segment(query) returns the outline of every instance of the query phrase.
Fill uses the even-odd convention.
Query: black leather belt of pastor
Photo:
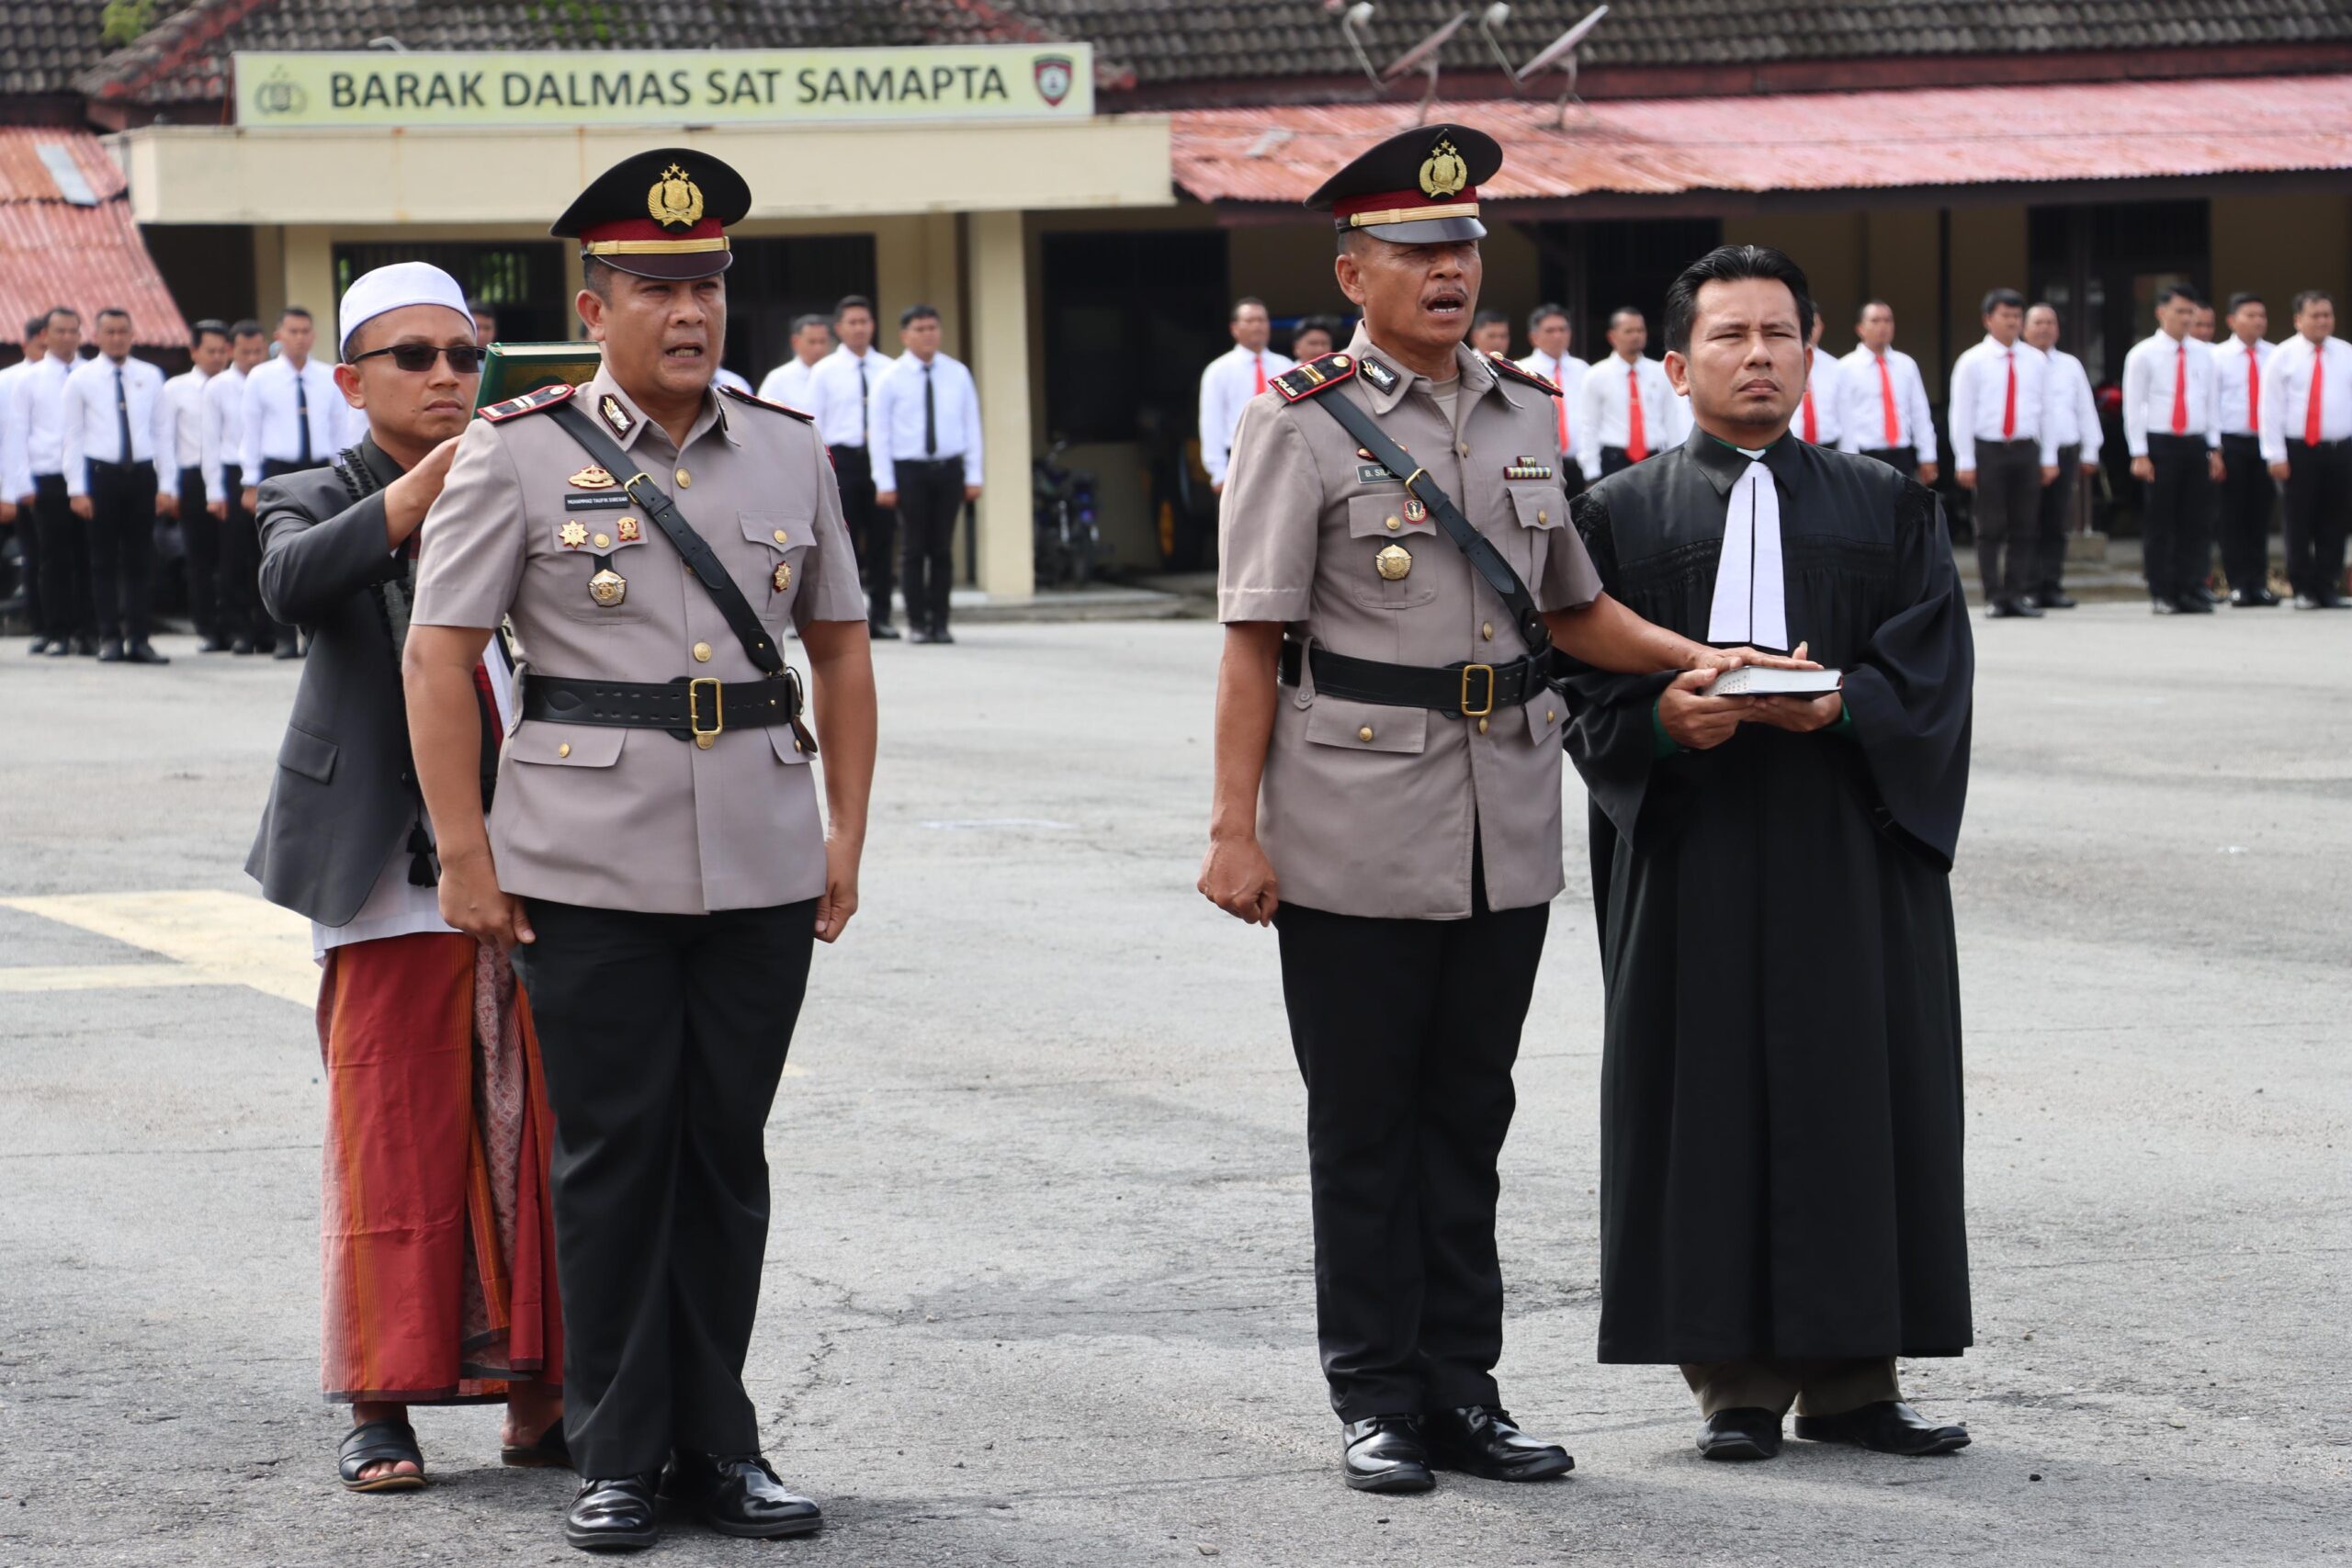
[[[1548,689],[1551,673],[1551,649],[1500,665],[1464,663],[1436,668],[1401,665],[1354,658],[1285,637],[1280,654],[1279,679],[1283,686],[1300,685],[1302,661],[1310,660],[1316,692],[1340,699],[1396,706],[1426,708],[1448,716],[1480,717],[1498,709],[1519,706]]]
[[[681,678],[666,683],[626,682],[528,675],[524,684],[523,716],[526,719],[575,725],[662,730],[707,749],[724,730],[790,725],[803,750],[815,756],[816,741],[800,721],[804,698],[797,672],[789,670],[777,678],[723,682],[714,678]]]

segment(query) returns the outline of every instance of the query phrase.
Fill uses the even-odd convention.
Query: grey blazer
[[[313,637],[278,755],[272,789],[246,867],[269,900],[332,927],[354,919],[390,858],[422,819],[398,660],[375,587],[401,577],[406,561],[388,547],[383,488],[403,471],[368,440],[358,449],[376,482],[375,491],[356,504],[336,465],[279,477],[260,485],[256,522],[261,536],[260,592],[270,616],[302,627]]]

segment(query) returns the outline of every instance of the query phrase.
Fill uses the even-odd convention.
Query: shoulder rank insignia
[[[1558,397],[1563,395],[1559,387],[1547,378],[1526,368],[1499,352],[1489,351],[1487,356],[1496,372],[1535,387],[1550,396]]]
[[[1357,372],[1357,360],[1345,351],[1328,355],[1295,367],[1272,379],[1268,385],[1287,402],[1295,402],[1351,378]]]
[[[578,389],[571,384],[560,383],[539,389],[517,397],[479,410],[479,416],[493,424],[553,407],[571,399]]]
[[[718,389],[723,394],[738,401],[785,414],[804,423],[813,423],[813,414],[789,406],[762,399],[752,393],[741,391],[730,386],[722,385]]]

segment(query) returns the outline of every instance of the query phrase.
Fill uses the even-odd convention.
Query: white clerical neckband
[[[1708,641],[1718,644],[1743,644],[1775,649],[1788,649],[1780,508],[1771,472],[1760,459],[1764,454],[1736,447],[1750,463],[1728,493],[1723,544],[1711,608]]]

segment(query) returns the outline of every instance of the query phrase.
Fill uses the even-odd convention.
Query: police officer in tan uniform
[[[582,245],[586,285],[576,306],[605,356],[594,378],[491,408],[453,443],[446,486],[426,517],[404,673],[419,778],[438,838],[441,912],[451,924],[511,949],[533,1006],[557,1127],[551,1179],[567,1327],[566,1434],[582,1483],[565,1523],[572,1545],[607,1551],[653,1544],[657,1488],[725,1534],[770,1538],[816,1529],[818,1506],[786,1490],[763,1456],[741,1375],[757,1301],[770,1199],[762,1137],[818,941],[833,942],[854,912],[876,728],[865,604],[830,465],[807,416],[711,387],[725,339],[727,226],[751,205],[742,178],[708,155],[669,148],[632,156],[596,180],[551,229]],[[522,720],[504,740],[485,829],[472,665],[501,620],[512,622],[524,673]],[[796,628],[813,676],[813,735],[781,647]],[[826,758],[821,811],[809,765],[820,739]]]
[[[1307,1090],[1318,1337],[1350,1486],[1378,1493],[1427,1490],[1437,1467],[1512,1481],[1558,1476],[1573,1467],[1563,1449],[1521,1433],[1503,1406],[1492,1371],[1502,1349],[1502,1287],[1495,1239],[1498,1156],[1513,1111],[1511,1070],[1561,871],[1561,698],[1549,682],[1553,648],[1611,671],[1693,670],[1696,682],[1737,660],[1644,623],[1606,596],[1566,513],[1551,382],[1464,344],[1481,285],[1477,185],[1500,167],[1501,149],[1483,132],[1441,124],[1399,134],[1354,160],[1308,199],[1336,215],[1338,285],[1364,314],[1351,344],[1279,378],[1241,416],[1223,510],[1219,603],[1227,635],[1218,681],[1214,813],[1200,890],[1234,916],[1275,926],[1294,1047]],[[1478,542],[1476,564],[1442,515],[1450,506]]]

